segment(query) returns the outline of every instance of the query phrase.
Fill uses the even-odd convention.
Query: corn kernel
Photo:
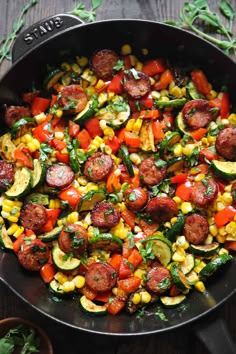
[[[0,216],[0,225],[4,224],[4,220],[3,217]]]
[[[208,142],[211,144],[215,142],[216,138],[215,136],[209,136],[208,138]]]
[[[85,67],[88,63],[88,58],[86,57],[81,57],[77,56],[76,59],[77,63],[82,67]]]
[[[81,73],[81,69],[79,65],[77,63],[73,63],[71,66],[72,71],[75,73],[80,74]]]
[[[67,280],[68,282],[68,278],[66,274],[65,276],[65,274],[61,272],[57,272],[54,277],[62,286]]]
[[[127,237],[129,230],[127,227],[126,228],[122,219],[120,219],[119,223],[111,229],[111,233],[120,238],[121,239],[125,239]]]
[[[8,199],[4,199],[3,202],[3,207],[8,206],[10,206],[12,208],[14,206],[14,202],[13,201]]]
[[[16,238],[17,238],[24,232],[24,228],[22,225],[21,227],[17,227],[19,228],[14,232],[13,236]]]
[[[179,144],[175,144],[173,151],[175,157],[176,156],[180,156],[181,155],[183,150],[181,144],[177,143]]]
[[[230,234],[234,237],[236,237],[236,222],[234,221],[232,221],[228,223],[225,227],[225,231],[229,234]]]
[[[16,223],[18,221],[18,217],[14,216],[10,216],[12,215],[8,216],[8,220],[11,222]]]
[[[167,101],[165,102],[169,101],[168,94],[169,94],[168,90],[164,89],[160,91],[160,95],[162,99],[162,101]]]
[[[186,87],[182,87],[181,89],[182,93],[182,97],[185,97],[187,92],[186,89]]]
[[[140,156],[136,153],[131,153],[130,156],[130,160],[136,165],[140,165],[141,161],[141,160]]]
[[[141,302],[144,303],[149,303],[151,301],[151,297],[150,293],[146,292],[148,291],[144,291],[140,293],[141,298]]]
[[[175,196],[174,198],[173,196],[173,201],[177,204],[179,204],[183,201],[177,196]]]
[[[205,290],[205,286],[203,282],[202,281],[198,281],[194,286],[196,290],[203,293],[206,289]]]
[[[118,293],[118,290],[115,286],[113,289],[112,287],[112,292],[116,297]]]
[[[135,65],[135,69],[138,71],[141,71],[143,67],[143,64],[139,61],[137,61]]]
[[[217,227],[214,225],[210,225],[209,228],[210,234],[215,237],[217,235],[218,231]]]
[[[198,182],[204,179],[205,178],[205,174],[201,173],[199,173],[195,178],[195,182]]]
[[[220,243],[224,243],[226,239],[226,235],[222,235],[218,234],[216,237],[217,241]]]
[[[141,301],[141,297],[139,293],[135,293],[132,298],[132,303],[135,305],[139,304]]]
[[[7,230],[7,234],[9,235],[13,235],[14,233],[15,232],[16,232],[19,227],[18,224],[14,223],[12,224],[11,225]]]
[[[228,117],[228,119],[231,125],[236,125],[236,113],[231,113]]]
[[[55,114],[57,118],[61,118],[63,114],[63,110],[61,109],[57,109],[56,112],[56,114]]]
[[[152,98],[155,99],[160,99],[160,92],[156,91],[152,91],[151,94]]]
[[[206,265],[206,263],[202,261],[198,264],[198,265],[194,267],[194,271],[197,273],[199,273]]]
[[[137,277],[141,279],[143,279],[146,273],[146,271],[142,269],[139,268],[135,270],[134,275]]]
[[[79,216],[78,212],[75,211],[73,212],[68,215],[66,219],[68,224],[72,224],[78,221],[79,220]]]
[[[208,147],[208,138],[207,137],[203,137],[201,140],[201,141],[203,145],[207,145]]]
[[[132,127],[132,131],[137,134],[139,134],[141,128],[143,123],[143,120],[139,118],[137,118]]]
[[[61,203],[59,199],[51,199],[49,202],[49,208],[52,209],[59,209],[61,207]]]
[[[178,262],[182,262],[184,261],[186,256],[185,251],[182,247],[176,246],[176,250],[173,255],[172,258],[172,260]]]
[[[194,149],[196,145],[194,144],[188,144],[182,148],[182,153],[187,156],[191,155],[193,151],[193,149]]]
[[[181,206],[181,210],[183,214],[187,214],[193,210],[192,204],[189,202],[183,202]]]
[[[210,100],[211,100],[217,97],[217,92],[215,90],[211,90],[210,92],[211,93],[207,95],[207,99]]]
[[[65,281],[67,282],[63,283],[62,288],[64,292],[71,292],[75,290],[75,285],[73,281]]]
[[[82,288],[84,286],[85,282],[85,277],[80,275],[77,275],[77,276],[73,278],[73,282],[74,282],[76,288]]]
[[[182,91],[180,87],[176,86],[172,87],[174,88],[169,89],[170,94],[178,98],[181,98],[182,96]]]
[[[124,44],[121,48],[121,54],[124,55],[128,55],[132,53],[132,49],[130,45],[128,44]]]
[[[113,138],[115,134],[114,130],[110,127],[106,127],[103,132],[104,132],[104,135],[110,137],[108,138]]]
[[[231,204],[233,200],[231,193],[225,192],[224,194],[223,192],[222,199],[223,197],[223,202],[226,204]]]

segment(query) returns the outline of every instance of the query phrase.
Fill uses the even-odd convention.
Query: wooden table
[[[98,336],[89,334],[75,330],[57,323],[49,319],[32,309],[18,298],[14,293],[7,288],[4,284],[0,283],[0,318],[12,316],[21,316],[32,320],[43,327],[49,334],[52,340],[55,351],[55,354],[78,354],[84,347],[86,353],[121,354],[129,353],[130,354],[152,354],[156,353],[169,354],[195,354],[199,353],[203,354],[207,354],[208,352],[192,333],[189,327],[184,327],[180,329],[158,335],[138,336],[135,339],[130,337],[116,337]],[[97,20],[113,18],[137,18],[161,21],[178,19],[180,9],[181,9],[185,0],[103,0],[103,4],[97,11]],[[53,1],[43,0],[39,0],[39,3],[29,10],[25,18],[25,28],[31,24],[45,17],[59,13],[67,12],[74,8],[76,2],[72,0],[59,0]],[[1,4],[0,39],[11,31],[12,26],[26,0],[1,0]],[[220,315],[225,321],[232,339],[236,344],[236,294],[220,309]],[[0,66],[0,76],[2,76],[10,66],[10,62],[6,61]],[[218,10],[218,0],[210,0],[208,3],[212,9]],[[90,0],[82,1],[88,9],[90,5]],[[236,0],[230,1],[236,10]],[[233,30],[236,37],[236,25]]]

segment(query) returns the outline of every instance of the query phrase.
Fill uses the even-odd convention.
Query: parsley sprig
[[[91,10],[87,10],[86,11],[85,6],[83,3],[79,3],[73,10],[68,13],[71,14],[72,14],[87,22],[94,22],[96,19],[96,9],[101,5],[102,1],[103,0],[91,0],[92,7]]]

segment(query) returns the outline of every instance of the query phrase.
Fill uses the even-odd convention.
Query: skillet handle
[[[200,321],[200,323],[195,326],[195,333],[200,340],[205,346],[209,351],[210,354],[236,354],[236,347],[231,338],[227,328],[225,322],[222,318],[213,316],[215,317],[208,319],[208,321]]]
[[[18,35],[14,43],[12,50],[12,61],[13,63],[17,60],[23,56],[28,52],[39,45],[43,42],[49,39],[54,36],[60,32],[72,27],[85,23],[77,17],[72,15],[66,14],[56,14],[58,15],[48,17],[44,19],[37,22]]]

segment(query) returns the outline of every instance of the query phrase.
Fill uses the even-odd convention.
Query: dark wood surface
[[[121,354],[152,354],[156,353],[165,354],[208,354],[207,350],[194,335],[191,327],[187,326],[169,332],[156,335],[125,337],[95,336],[66,327],[44,316],[32,309],[15,295],[7,286],[0,282],[0,318],[15,316],[20,316],[31,320],[40,325],[47,331],[52,340],[55,354],[76,354],[81,353],[83,347],[86,353]],[[177,20],[179,15],[180,10],[183,6],[184,0],[103,0],[103,4],[97,11],[97,20],[113,18],[137,18],[154,20],[158,21]],[[25,28],[37,21],[48,16],[69,11],[74,7],[76,2],[72,0],[39,0],[38,4],[31,8],[25,18]],[[0,24],[0,39],[11,31],[13,22],[16,20],[21,9],[26,0],[0,0],[1,19]],[[226,302],[220,310],[216,314],[225,320],[229,333],[236,344],[236,295]],[[5,61],[0,68],[0,77],[10,68],[11,62]],[[209,0],[208,2],[211,8],[217,11],[220,0]],[[90,5],[90,0],[83,1],[88,9]],[[231,0],[232,5],[236,10],[236,0]],[[236,37],[236,25],[234,25],[233,31]]]

